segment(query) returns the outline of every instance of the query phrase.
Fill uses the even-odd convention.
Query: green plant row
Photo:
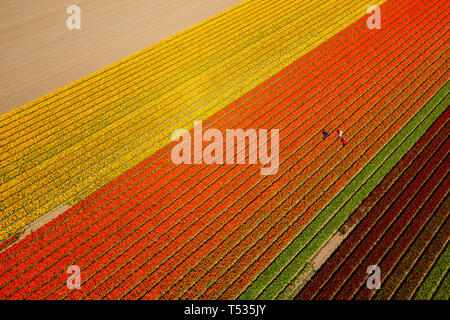
[[[444,252],[440,257],[428,274],[416,293],[413,299],[422,300],[429,300],[433,298],[438,299],[443,299],[446,295],[446,299],[450,298],[449,297],[449,280],[448,271],[450,264],[450,247],[447,245]],[[437,294],[433,297],[434,292]],[[447,274],[447,277],[444,276]]]

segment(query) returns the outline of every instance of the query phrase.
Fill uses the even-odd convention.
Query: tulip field
[[[449,4],[446,0],[374,1],[247,0],[220,14],[65,87],[0,116],[0,299],[365,299],[449,299],[449,147]],[[171,141],[172,132],[183,127],[193,133],[194,121],[203,121],[203,129],[279,129],[279,170],[273,175],[260,175],[261,164],[174,164],[170,155],[176,143]],[[382,289],[372,291],[366,287],[367,266],[378,265],[382,272]],[[379,5],[382,15],[381,29],[369,29],[366,23],[370,5]],[[68,266],[79,266],[82,286],[74,290],[68,286]],[[69,208],[28,234],[25,230],[62,205]],[[337,237],[343,239],[321,260],[323,249]],[[253,155],[242,150],[246,159]],[[274,146],[265,145],[273,154]]]
[[[448,177],[450,166],[448,159],[450,126],[448,122],[450,114],[448,108],[419,141],[374,190],[371,197],[366,198],[347,223],[355,223],[362,215],[362,210],[372,209],[364,214],[362,220],[324,266],[300,293],[299,298],[338,299],[386,299],[390,298],[403,299],[435,297],[446,300],[450,298],[447,284],[442,279],[448,271],[449,265],[448,243],[450,228],[448,217],[450,210],[450,204],[447,193],[450,181]],[[376,293],[366,288],[362,274],[356,269],[364,269],[373,264],[377,265],[384,271],[386,279],[380,291]],[[423,282],[427,290],[417,290]]]

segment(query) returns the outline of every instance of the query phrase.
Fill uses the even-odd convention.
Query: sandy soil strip
[[[65,205],[61,205],[46,214],[33,222],[26,227],[20,237],[19,240],[23,239],[34,231],[38,229],[57,217],[72,207]]]
[[[348,236],[349,232],[343,233],[336,231],[322,246],[317,252],[309,261],[305,266],[305,268],[291,281],[289,285],[286,289],[282,291],[278,299],[289,300],[294,299],[297,294],[320,268],[344,240]],[[348,228],[353,229],[356,225],[356,224]]]
[[[38,229],[51,221],[72,207],[64,204],[57,207],[28,225],[17,233],[18,235],[16,239],[15,239],[9,244],[3,248],[0,249],[0,252],[5,250],[13,245],[18,241],[19,241]]]
[[[311,264],[317,272],[320,268],[331,255],[343,241],[349,233],[343,234],[338,231],[329,239],[327,241],[312,258],[310,261]]]
[[[0,15],[0,115],[66,85],[183,30],[223,11],[243,1],[241,0],[134,0],[130,1],[90,0],[3,0]],[[81,10],[81,30],[69,30],[66,26],[66,21],[69,16],[66,12],[68,5],[78,5]]]

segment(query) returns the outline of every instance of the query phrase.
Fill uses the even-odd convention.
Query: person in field
[[[341,137],[342,139],[343,133],[341,130],[337,129],[336,130],[340,139]]]
[[[341,137],[341,141],[344,147],[347,143],[347,140],[342,138]]]
[[[323,140],[325,140],[329,135],[330,134],[326,131],[325,130],[324,128],[322,131],[323,136]]]

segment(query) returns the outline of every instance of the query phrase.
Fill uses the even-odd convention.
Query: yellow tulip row
[[[352,13],[350,19],[342,17],[350,15],[348,9],[356,6],[362,1],[349,1],[333,12],[329,11],[332,1],[317,1],[307,15],[299,9],[309,1],[270,1],[271,5],[269,12],[263,11],[265,26],[252,31],[248,30],[234,40],[240,39],[239,43],[209,45],[209,41],[192,47],[188,44],[180,50],[199,54],[189,62],[180,61],[164,74],[164,64],[170,62],[163,59],[153,61],[137,62],[130,77],[122,76],[110,87],[92,83],[99,93],[108,93],[106,97],[79,95],[74,89],[71,99],[61,102],[48,103],[47,108],[53,113],[73,111],[71,115],[44,118],[42,128],[22,137],[19,131],[28,128],[26,119],[21,119],[20,124],[14,127],[16,139],[9,146],[7,162],[2,161],[0,195],[0,239],[4,239],[62,203],[72,205],[148,157],[169,142],[172,131],[181,127],[187,128],[192,127],[193,121],[206,119],[303,55],[365,14],[364,6]],[[308,35],[317,23],[323,26],[311,40]],[[148,72],[152,72],[158,68],[159,75],[143,80]],[[237,29],[226,35],[231,38],[241,29]],[[38,115],[46,108],[36,105]],[[255,1],[250,4],[257,6],[261,1]],[[220,59],[219,53],[229,57]],[[30,134],[38,137],[36,142]],[[127,87],[121,92],[122,85]],[[285,12],[281,8],[290,8]]]

